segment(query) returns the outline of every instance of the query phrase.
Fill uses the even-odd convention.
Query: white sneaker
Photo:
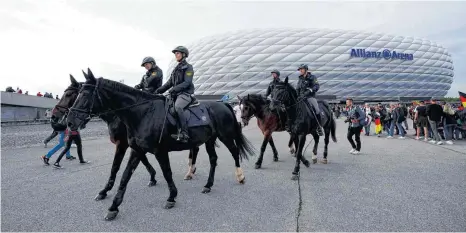
[[[428,142],[428,139],[426,138],[423,139],[425,140],[423,141]]]
[[[435,140],[430,140],[432,141],[430,141],[428,142],[434,144],[437,143]]]
[[[393,138],[393,136],[388,136],[387,139],[389,139]]]
[[[415,137],[415,140],[420,140],[420,137]]]
[[[360,151],[354,150],[355,151],[351,153],[354,155],[356,155],[360,154]]]
[[[401,136],[399,137],[397,138],[399,139],[405,139],[405,137]]]
[[[453,145],[453,142],[450,140],[446,141],[445,143],[449,145]]]
[[[437,142],[437,145],[443,145],[443,143],[444,142],[441,141]]]
[[[356,151],[354,148],[350,150],[349,153],[352,154],[354,154],[352,153]]]

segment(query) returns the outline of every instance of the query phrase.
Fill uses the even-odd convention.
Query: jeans
[[[364,127],[366,137],[367,136],[371,135],[370,134],[371,122],[370,122],[365,126]]]
[[[403,122],[399,123],[397,122],[396,124],[398,128],[398,133],[403,137],[405,136],[405,132],[406,132],[402,125]],[[393,137],[393,134],[392,135]]]
[[[360,151],[361,147],[360,132],[361,134],[362,126],[358,126],[360,127],[349,127],[348,129],[347,138],[351,145],[353,149],[355,149],[358,151]],[[355,137],[356,145],[352,138],[353,134]]]
[[[445,125],[444,128],[444,134],[445,140],[450,141],[453,139],[453,131],[456,126],[457,125],[451,124],[449,125]]]
[[[46,158],[49,158],[65,145],[65,141],[64,140],[65,136],[65,132],[63,131],[59,132],[60,135],[58,144],[53,148],[46,154]],[[71,156],[69,149],[66,153],[66,156],[69,157]]]
[[[441,141],[441,138],[437,128],[437,126],[439,122],[435,121],[431,121],[429,118],[429,123],[431,127],[432,132],[432,136],[433,140],[437,141]]]
[[[56,161],[56,163],[59,163],[65,153],[69,153],[71,146],[73,142],[77,145],[77,151],[79,159],[81,162],[85,160],[83,160],[82,149],[82,143],[80,135],[71,135],[71,131],[69,137],[68,135],[68,140],[66,143],[65,149],[62,151]]]
[[[388,135],[393,137],[394,133],[395,123],[395,121],[393,120],[389,122],[389,130]]]

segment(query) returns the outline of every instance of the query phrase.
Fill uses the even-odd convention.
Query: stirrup
[[[319,136],[323,136],[323,131],[321,126],[318,126],[317,128],[317,132]]]

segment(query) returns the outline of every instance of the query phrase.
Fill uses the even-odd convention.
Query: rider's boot
[[[183,113],[177,113],[178,123],[179,130],[177,135],[173,138],[175,138],[179,141],[186,143],[188,142],[189,138],[187,131],[186,121]],[[174,136],[173,134],[172,137]]]
[[[324,135],[323,133],[322,122],[321,118],[321,114],[319,113],[320,114],[316,114],[316,116],[318,123],[317,132],[319,136],[323,136]]]

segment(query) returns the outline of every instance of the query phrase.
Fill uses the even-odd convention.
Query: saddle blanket
[[[187,107],[184,111],[184,116],[186,120],[186,124],[188,128],[191,127],[210,125],[211,120],[207,110],[206,106],[202,104],[197,105],[199,106]],[[170,110],[169,113],[167,117],[169,122],[173,125],[175,126],[177,125],[175,117],[172,114]]]

